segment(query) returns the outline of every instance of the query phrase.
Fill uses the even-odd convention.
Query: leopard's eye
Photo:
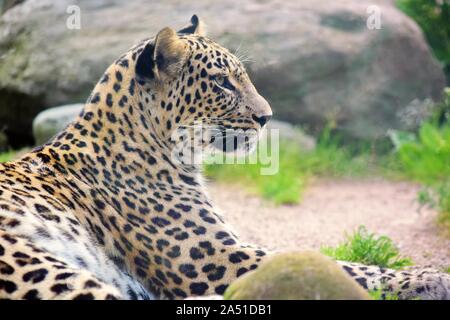
[[[219,74],[214,77],[214,79],[217,85],[222,88],[233,91],[235,90],[235,88],[231,83],[228,76],[222,75]]]

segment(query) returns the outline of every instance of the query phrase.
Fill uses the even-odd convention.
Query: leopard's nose
[[[268,115],[260,116],[252,115],[252,119],[256,122],[260,124],[261,128],[272,118],[272,115]]]

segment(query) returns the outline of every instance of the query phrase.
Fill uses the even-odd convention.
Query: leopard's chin
[[[220,151],[226,154],[235,154],[238,156],[245,156],[253,152],[256,148],[259,138],[260,134],[260,130],[252,128],[247,130],[241,128],[237,129],[230,129],[223,131],[211,141],[211,145],[213,149]]]

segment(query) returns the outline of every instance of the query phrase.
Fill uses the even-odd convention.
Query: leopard
[[[242,242],[210,199],[200,163],[179,157],[180,153],[198,152],[188,144],[196,135],[188,136],[198,124],[208,128],[197,142],[202,149],[228,152],[221,142],[231,138],[231,150],[252,150],[273,114],[269,103],[258,93],[241,61],[227,49],[206,37],[204,24],[195,14],[188,25],[177,31],[167,26],[154,36],[140,41],[112,63],[98,81],[80,113],[67,127],[44,144],[13,160],[0,165],[0,299],[69,299],[74,300],[155,299],[176,299],[222,295],[230,284],[239,277],[255,270],[263,263],[268,263],[277,253],[252,244]],[[400,299],[450,299],[450,276],[432,268],[415,269],[399,271],[349,262],[337,261],[344,271],[366,290],[379,290],[385,295],[395,292]],[[175,134],[179,128],[187,128],[187,136]],[[174,150],[181,143],[189,146],[174,154]],[[243,141],[238,141],[236,131],[240,135],[249,133]]]

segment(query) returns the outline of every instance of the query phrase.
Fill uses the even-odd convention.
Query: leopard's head
[[[135,67],[137,83],[143,93],[139,98],[145,109],[148,105],[148,114],[153,125],[164,139],[179,142],[180,132],[191,134],[194,127],[196,137],[201,136],[201,145],[225,151],[250,150],[255,146],[261,130],[273,115],[268,103],[256,90],[240,60],[225,48],[204,36],[202,23],[195,14],[191,19],[191,24],[177,32],[170,28],[164,28],[153,38],[142,43],[136,50],[138,56]]]

